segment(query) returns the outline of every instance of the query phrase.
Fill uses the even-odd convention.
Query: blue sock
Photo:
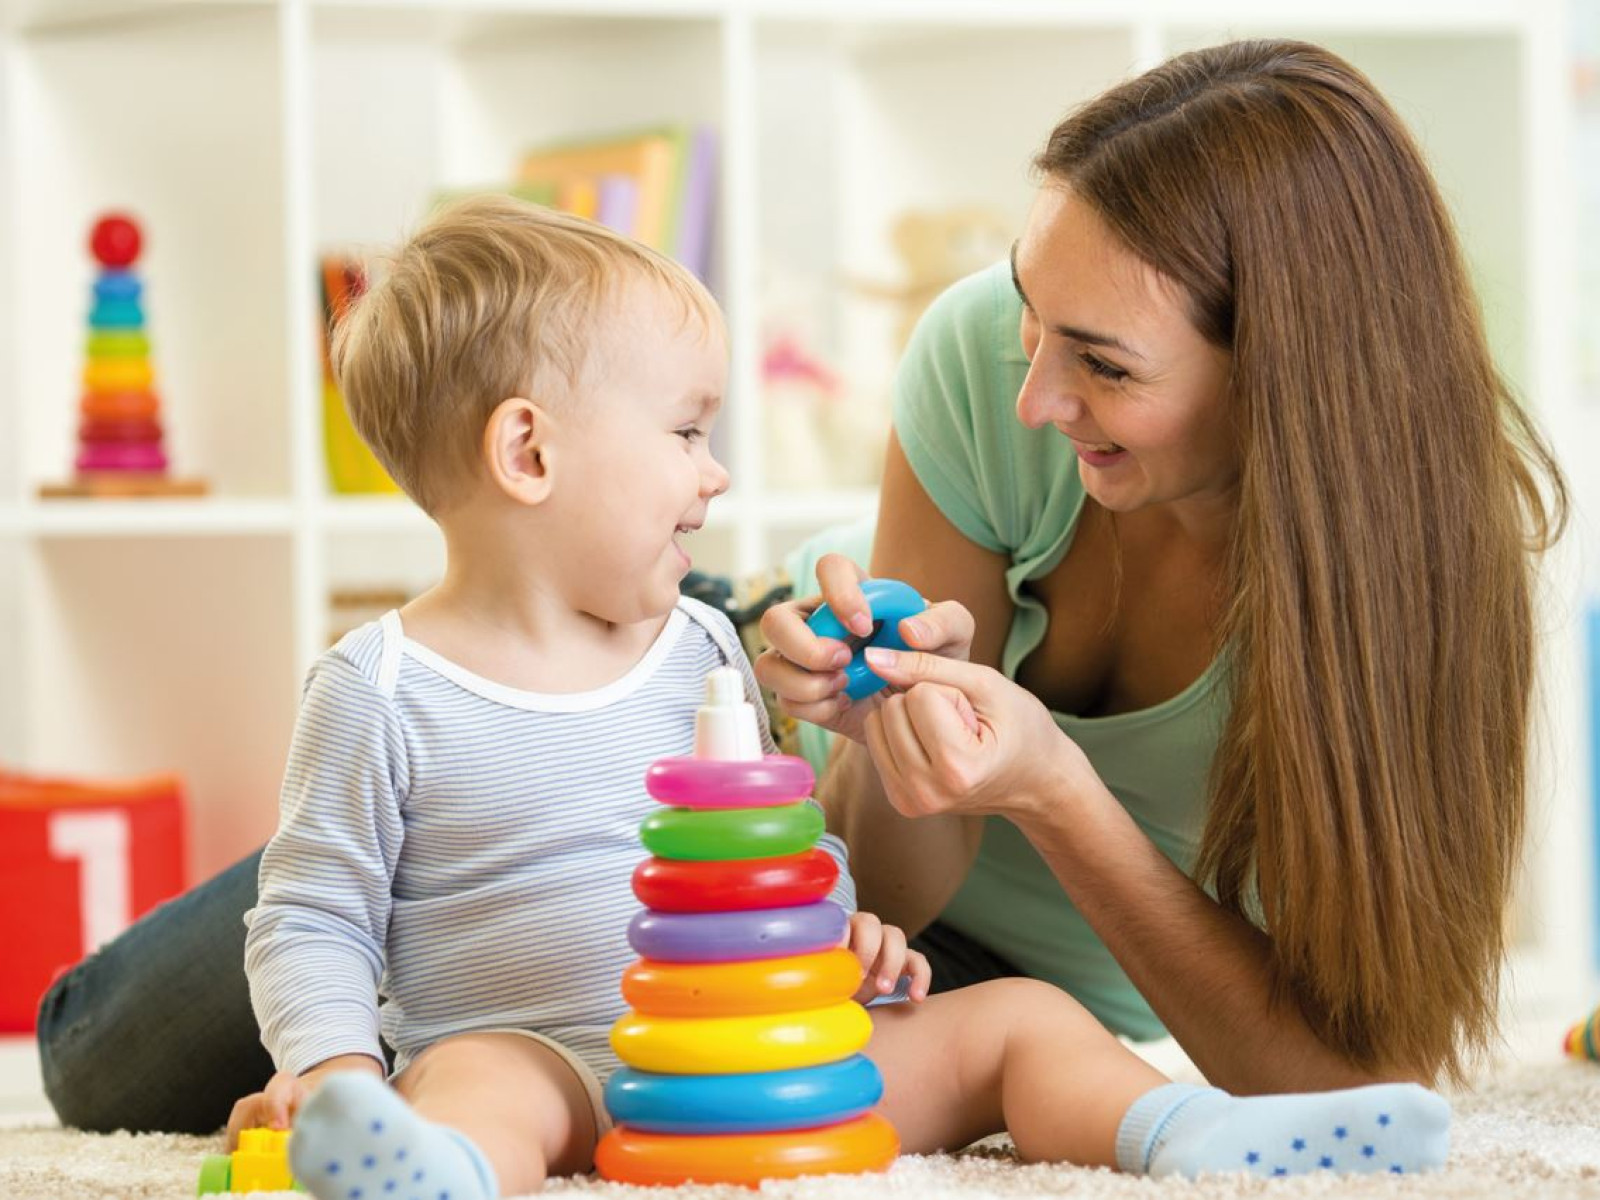
[[[1414,1084],[1385,1084],[1332,1092],[1235,1098],[1218,1089],[1168,1083],[1137,1098],[1123,1118],[1117,1140],[1118,1165],[1124,1171],[1161,1177],[1171,1175],[1194,1176],[1205,1172],[1246,1171],[1265,1176],[1296,1175],[1325,1170],[1340,1173],[1407,1173],[1441,1166],[1448,1156],[1451,1107],[1440,1095]]]
[[[289,1146],[293,1176],[319,1200],[494,1200],[498,1195],[497,1178],[481,1151],[459,1132],[423,1119],[385,1083],[369,1075],[350,1073],[330,1076],[312,1095],[297,1116]]]

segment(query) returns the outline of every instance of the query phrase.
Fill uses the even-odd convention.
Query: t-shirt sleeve
[[[1014,451],[1016,384],[1026,372],[1017,325],[1021,307],[1004,263],[956,283],[937,298],[920,319],[898,369],[894,384],[893,419],[896,436],[917,479],[945,517],[973,543],[995,552],[1006,552],[1017,545]]]
[[[253,1005],[264,1043],[279,1069],[297,1073],[338,1054],[364,1053],[382,1061],[378,994],[391,901],[391,884],[403,837],[400,801],[407,787],[403,733],[392,705],[351,662],[330,651],[312,668],[296,725],[281,795],[279,828],[262,855],[257,906],[248,914],[245,962]]]

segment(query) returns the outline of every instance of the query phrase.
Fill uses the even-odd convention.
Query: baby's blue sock
[[[1118,1166],[1125,1171],[1161,1177],[1241,1170],[1267,1176],[1302,1174],[1322,1170],[1346,1173],[1388,1172],[1405,1173],[1441,1166],[1448,1156],[1451,1107],[1440,1095],[1414,1084],[1377,1085],[1333,1092],[1235,1098],[1218,1089],[1168,1083],[1136,1099],[1123,1118],[1117,1140]]]
[[[480,1150],[459,1132],[423,1119],[393,1090],[373,1076],[353,1073],[330,1076],[313,1094],[296,1117],[289,1155],[294,1177],[320,1200],[492,1200],[499,1195],[494,1172]]]

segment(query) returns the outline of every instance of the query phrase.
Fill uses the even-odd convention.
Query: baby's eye
[[[678,435],[691,444],[705,437],[705,433],[702,429],[692,426],[679,429],[676,431]]]
[[[1109,381],[1118,382],[1128,378],[1128,372],[1112,365],[1090,352],[1082,352],[1078,356],[1092,374]]]

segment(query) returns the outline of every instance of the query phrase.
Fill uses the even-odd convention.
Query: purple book
[[[691,135],[683,182],[675,250],[675,256],[703,281],[707,281],[710,265],[717,186],[717,132],[712,126],[698,126]]]
[[[635,235],[639,194],[638,182],[630,175],[610,174],[598,177],[596,220],[614,231],[629,236]]]

